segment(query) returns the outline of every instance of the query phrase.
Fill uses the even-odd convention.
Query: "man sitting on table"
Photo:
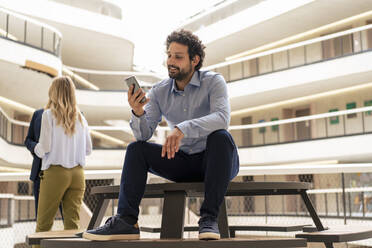
[[[128,102],[132,109],[132,116],[130,125],[137,141],[132,143],[127,147],[121,180],[117,215],[109,218],[105,225],[84,233],[83,238],[96,240],[139,239],[139,230],[137,222],[139,213],[139,205],[144,194],[148,171],[149,172],[175,182],[205,182],[205,198],[200,210],[201,217],[199,221],[199,239],[220,239],[217,219],[218,213],[229,183],[237,174],[239,170],[239,161],[236,147],[232,138],[227,130],[230,119],[230,109],[226,83],[223,77],[216,73],[208,71],[200,71],[205,55],[204,46],[197,36],[188,31],[181,30],[172,32],[166,39],[167,57],[167,62],[169,77],[153,86],[144,102],[140,103],[145,94],[142,89],[132,93],[133,87],[128,90]],[[152,136],[163,115],[171,130],[163,145],[147,142]]]

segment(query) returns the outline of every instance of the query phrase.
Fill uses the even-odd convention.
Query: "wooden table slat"
[[[346,242],[365,239],[372,238],[372,227],[368,227],[354,226],[346,225],[344,226],[335,226],[331,227],[327,230],[316,232],[304,233],[296,234],[296,237],[301,238],[305,238],[309,242]]]
[[[41,244],[43,248],[67,248],[65,247],[74,248],[175,248],[173,247],[182,248],[224,248],[228,247],[241,248],[267,248],[302,247],[306,247],[307,244],[305,239],[292,238],[258,239],[223,239],[215,241],[202,241],[194,239],[172,240],[146,239],[126,241],[91,241],[84,239],[77,238],[75,239],[48,239],[42,240]]]
[[[294,191],[311,189],[311,184],[303,182],[231,182],[229,185],[226,196],[235,195],[243,195],[252,191],[257,192],[261,191],[274,190],[272,191],[281,190],[294,190]],[[196,195],[204,193],[204,183],[160,183],[158,184],[147,184],[144,197],[148,197],[152,195],[157,195],[154,197],[159,197],[164,194],[164,191],[186,191],[188,195]],[[101,194],[114,193],[118,194],[120,190],[120,185],[115,185],[113,186],[97,186],[92,188],[91,194]]]
[[[73,238],[77,236],[75,235],[82,232],[85,230],[57,230],[59,231],[40,232],[31,234],[26,236],[26,244],[31,245],[35,245],[40,244],[40,241],[44,239],[48,239],[65,238]]]
[[[263,225],[230,225],[229,228],[231,232],[231,230],[238,231],[266,231],[281,232],[285,232],[302,231],[305,226],[311,226],[311,224],[299,225],[275,225],[265,224]],[[153,227],[141,226],[140,229],[144,232],[157,233],[161,231],[161,227]],[[185,226],[183,231],[198,231],[199,226]]]

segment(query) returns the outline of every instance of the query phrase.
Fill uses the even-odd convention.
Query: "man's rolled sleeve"
[[[148,94],[150,101],[145,105],[144,110],[144,114],[139,117],[135,115],[132,110],[132,117],[130,123],[133,133],[137,141],[138,140],[145,141],[151,138],[158,124],[161,120],[161,113],[159,105],[158,105],[154,87],[153,87]]]
[[[132,130],[133,134],[137,141],[138,140],[143,140],[143,138],[141,130],[142,130],[146,128],[147,124],[146,126],[145,112],[142,116],[139,117],[134,114],[131,110],[132,114],[130,122],[130,126]],[[141,128],[142,126],[142,129]]]
[[[185,138],[189,138],[191,135],[193,131],[190,127],[191,127],[185,120],[184,122],[177,124],[176,127],[181,130],[181,131],[184,135]]]

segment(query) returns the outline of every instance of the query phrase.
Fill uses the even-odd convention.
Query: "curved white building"
[[[185,20],[179,27],[194,31],[206,44],[206,59],[203,69],[213,70],[223,75],[227,81],[232,113],[230,129],[239,148],[241,173],[237,180],[299,180],[312,182],[314,187],[327,189],[341,187],[340,174],[328,170],[326,174],[316,173],[316,166],[335,164],[341,167],[357,165],[345,180],[346,185],[367,186],[365,178],[372,170],[372,37],[372,5],[370,0],[282,0],[225,0]],[[32,158],[23,144],[30,118],[34,110],[43,107],[47,100],[47,92],[54,75],[70,75],[76,84],[78,104],[92,128],[92,137],[95,149],[87,161],[87,170],[122,169],[126,145],[134,140],[129,127],[130,110],[123,81],[125,77],[134,74],[140,79],[142,85],[149,87],[164,77],[152,72],[136,70],[133,59],[135,45],[126,29],[126,22],[121,9],[114,1],[96,0],[89,1],[67,0],[43,1],[0,0],[0,171],[29,171]],[[280,175],[270,171],[268,165],[283,168],[294,167],[298,173],[282,171]],[[363,203],[355,201],[356,195],[349,194],[350,214]],[[159,142],[163,140],[166,128],[163,124],[151,141]],[[316,195],[315,200],[319,203],[318,207],[331,212],[323,202],[323,195]],[[262,207],[263,201],[257,200],[249,208],[248,212]],[[357,168],[360,163],[371,164],[371,170]],[[262,168],[256,174],[249,168]],[[283,203],[283,209],[294,210]],[[302,173],[299,166],[310,170]],[[335,201],[335,196],[330,196],[328,202]],[[369,215],[363,210],[364,217]]]

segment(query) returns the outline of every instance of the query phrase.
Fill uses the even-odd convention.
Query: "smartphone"
[[[134,93],[138,90],[139,90],[140,87],[138,82],[135,76],[131,76],[125,79],[125,80],[128,87],[128,91],[131,85],[134,85],[134,88],[132,93]],[[143,97],[140,101],[140,103],[144,103],[146,101],[146,97]]]

